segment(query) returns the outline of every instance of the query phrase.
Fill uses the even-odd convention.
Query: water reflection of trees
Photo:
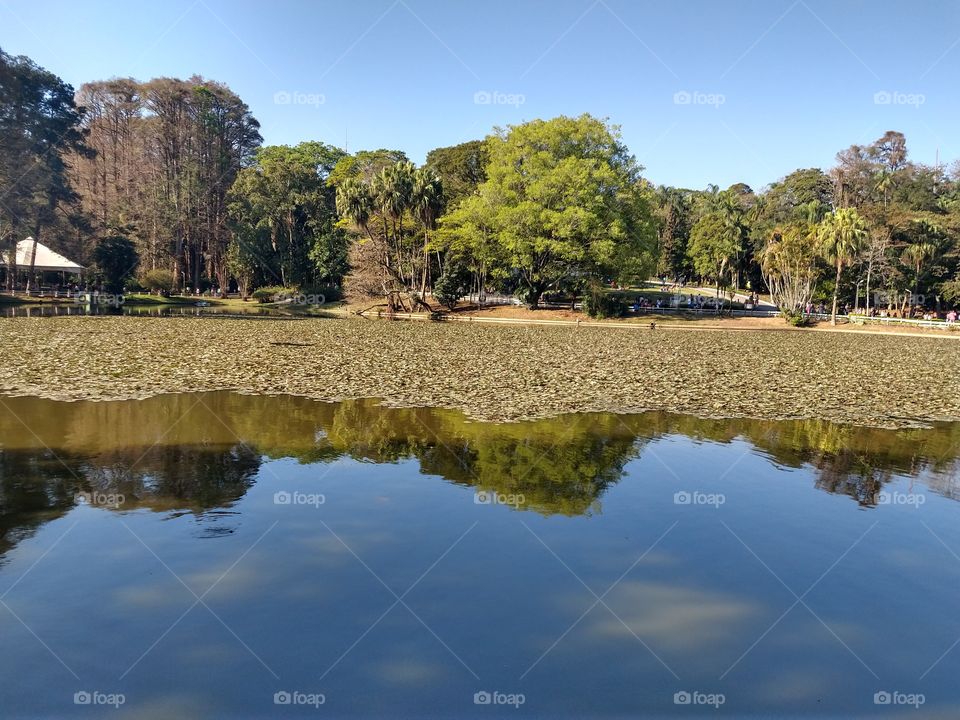
[[[148,448],[133,452],[117,450],[84,457],[61,451],[3,450],[0,454],[0,555],[34,532],[41,524],[62,515],[77,504],[79,495],[122,498],[122,502],[112,509],[125,510],[147,508],[158,511],[191,512],[202,520],[209,509],[227,507],[243,496],[253,483],[261,463],[261,456],[247,445],[238,443],[231,446],[169,446]],[[231,531],[220,522],[218,532]]]
[[[522,507],[544,513],[581,514],[596,511],[607,488],[619,480],[627,463],[642,453],[646,443],[669,435],[719,443],[743,440],[778,466],[813,468],[817,489],[849,496],[864,505],[874,504],[882,487],[896,475],[922,476],[929,489],[952,498],[960,497],[957,485],[960,424],[897,431],[857,428],[810,420],[777,422],[740,419],[704,419],[655,413],[620,416],[601,414],[578,415],[535,422],[498,425],[470,422],[452,410],[385,408],[373,401],[322,403],[302,398],[215,393],[160,396],[136,402],[60,403],[24,398],[5,398],[0,413],[0,553],[44,522],[72,508],[78,491],[122,493],[126,509],[144,507],[160,511],[193,512],[199,516],[213,508],[229,508],[253,484],[263,458],[293,457],[302,462],[322,462],[345,456],[378,464],[415,458],[423,473],[440,476],[451,482],[525,497]]]

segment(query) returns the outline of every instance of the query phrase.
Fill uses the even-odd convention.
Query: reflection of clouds
[[[843,681],[842,677],[825,673],[823,668],[802,670],[793,665],[789,667],[768,667],[762,682],[738,683],[735,699],[730,702],[735,708],[737,703],[751,704],[764,703],[780,708],[789,703],[796,703],[797,708],[811,706],[811,699],[823,699],[829,707],[829,701],[839,689],[837,683]],[[864,695],[864,706],[871,699]]]
[[[715,592],[659,583],[624,580],[604,600],[635,633],[657,651],[679,654],[701,654],[707,645],[729,647],[730,642],[746,635],[744,631],[750,626],[760,610],[759,606],[735,597]],[[605,636],[621,636],[635,642],[631,632],[599,604],[585,619],[593,633]]]
[[[419,659],[414,659],[412,655],[400,659],[383,662],[372,668],[379,679],[395,685],[408,686],[430,686],[440,678],[448,674],[447,666],[437,663],[429,663]]]
[[[180,692],[166,694],[162,697],[152,698],[144,702],[140,702],[140,698],[128,694],[126,703],[117,710],[111,709],[110,714],[120,720],[169,720],[169,718],[178,718],[178,720],[199,720],[219,716],[218,707],[211,703],[209,698],[203,699]]]
[[[347,532],[332,524],[328,523],[336,536],[317,522],[300,525],[297,530],[306,532],[293,537],[306,554],[305,560],[313,563],[341,565],[345,559],[349,558],[350,562],[359,564],[353,553],[366,561],[368,557],[373,557],[385,547],[389,547],[397,541],[394,533],[376,529],[362,528],[362,533],[356,528]]]
[[[190,572],[183,572],[174,567],[172,571],[177,572],[183,583],[157,562],[157,580],[146,586],[142,578],[137,578],[134,584],[122,586],[115,591],[115,599],[122,611],[127,608],[144,609],[158,609],[166,607],[176,607],[185,609],[197,599],[185,588],[184,584],[208,603],[218,595],[233,598],[262,591],[263,586],[274,579],[268,563],[259,565],[249,555],[234,567],[230,569],[236,558],[214,563],[212,567]],[[195,611],[206,612],[199,604]],[[215,587],[204,597],[203,596],[216,583]]]
[[[189,599],[191,603],[194,598],[170,575],[169,582],[165,579],[160,583],[146,587],[141,581],[136,586],[126,586],[119,589],[114,596],[118,605],[125,609],[132,608],[147,610],[159,609],[173,605],[181,605]],[[176,586],[171,593],[172,584]]]
[[[183,580],[197,595],[202,596],[209,591],[204,599],[208,600],[216,595],[224,595],[231,598],[244,593],[261,592],[266,579],[270,577],[269,564],[258,564],[252,552],[237,563],[237,558],[231,558],[201,571],[181,574]]]

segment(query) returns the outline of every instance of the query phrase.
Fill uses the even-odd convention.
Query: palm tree
[[[923,241],[909,245],[905,248],[902,254],[903,260],[909,263],[914,271],[914,277],[913,290],[911,296],[911,305],[913,305],[916,298],[922,268],[925,263],[935,257],[938,251],[938,246],[935,242],[927,241]]]
[[[403,215],[410,208],[413,185],[413,177],[414,167],[413,163],[400,161],[393,166],[385,168],[381,173],[377,187],[379,202],[385,215],[389,215],[392,221],[397,268],[403,283],[407,282],[403,273]]]
[[[876,191],[882,195],[884,208],[887,208],[888,198],[888,194],[893,184],[893,175],[889,170],[885,168],[878,173],[874,186]]]
[[[347,178],[336,188],[336,208],[339,215],[349,219],[370,237],[369,221],[373,207],[373,198],[368,185],[358,178]]]
[[[746,229],[743,220],[745,213],[739,198],[730,189],[717,194],[717,207],[734,249],[734,256],[730,259],[734,269],[731,274],[734,278],[734,291],[739,289],[741,282],[741,257],[743,253],[743,242]]]
[[[420,293],[421,297],[425,296],[429,278],[430,263],[429,258],[429,233],[434,228],[436,221],[443,209],[443,189],[440,177],[427,167],[414,170],[412,181],[411,204],[414,213],[422,223],[424,232],[423,253],[423,259],[424,263]]]
[[[841,274],[843,267],[851,263],[861,250],[867,234],[867,229],[865,221],[854,208],[840,208],[825,217],[818,228],[817,236],[822,254],[827,261],[835,264],[836,274],[832,308],[831,324],[836,325],[838,293]]]

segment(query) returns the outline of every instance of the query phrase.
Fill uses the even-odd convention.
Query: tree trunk
[[[838,260],[837,267],[835,286],[833,297],[832,310],[831,324],[836,326],[836,321],[839,285],[840,280],[842,265]]]
[[[27,275],[26,291],[29,296],[35,270],[35,263],[38,244],[42,226],[39,220],[35,225],[34,229],[28,276]]]

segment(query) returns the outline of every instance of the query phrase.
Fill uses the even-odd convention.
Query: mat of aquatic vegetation
[[[166,393],[229,389],[252,393],[301,395],[324,400],[378,396],[389,406],[429,406],[455,408],[478,420],[511,421],[585,411],[633,412],[654,409],[714,417],[815,418],[882,427],[910,426],[938,420],[960,420],[960,343],[949,339],[804,332],[734,332],[455,324],[344,319],[274,320],[195,318],[74,317],[0,319],[0,393],[62,399],[123,399]]]

